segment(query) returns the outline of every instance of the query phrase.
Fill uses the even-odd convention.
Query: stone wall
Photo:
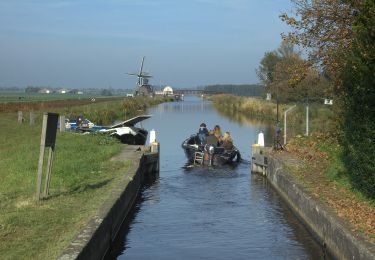
[[[329,254],[339,259],[375,259],[375,245],[367,241],[362,237],[356,236],[352,233],[349,226],[345,223],[329,208],[312,196],[287,172],[282,159],[272,155],[267,155],[268,161],[266,176],[267,178],[289,205],[300,219],[301,219],[320,242],[322,246],[328,250]]]

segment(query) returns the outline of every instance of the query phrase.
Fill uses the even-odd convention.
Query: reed
[[[217,95],[211,97],[215,107],[219,112],[231,118],[240,118],[243,122],[245,117],[252,121],[257,120],[270,123],[276,125],[277,107],[275,102],[266,101],[258,98],[233,96],[231,95]],[[313,103],[309,105],[309,132],[321,132],[326,133],[335,131],[335,117],[333,111],[328,107],[321,104]],[[306,120],[305,103],[296,104],[296,108],[287,115],[287,137],[291,138],[297,135],[303,135],[306,131]],[[294,104],[279,104],[279,116],[280,126],[284,129],[284,111]]]

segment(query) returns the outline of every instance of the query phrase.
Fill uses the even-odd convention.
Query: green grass
[[[51,196],[40,204],[35,203],[37,169],[40,145],[41,124],[40,119],[33,128],[27,124],[18,124],[14,113],[9,114],[1,113],[0,117],[1,121],[0,130],[0,183],[0,254],[2,259],[55,259],[69,243],[87,220],[107,197],[108,192],[124,174],[124,169],[128,168],[129,162],[110,162],[109,159],[119,152],[124,145],[111,138],[94,135],[82,135],[70,133],[57,133],[55,157],[50,188]]]
[[[50,107],[35,111],[36,121],[34,126],[29,125],[29,110],[24,111],[25,122],[21,125],[17,121],[17,112],[7,113],[0,113],[0,184],[0,259],[52,259],[58,257],[83,226],[108,196],[109,192],[126,173],[131,161],[111,162],[110,158],[119,153],[124,146],[115,139],[108,136],[96,134],[85,135],[66,132],[57,134],[55,155],[50,188],[50,196],[39,203],[35,202],[37,172],[40,144],[42,116],[43,112],[57,112],[62,115],[69,116],[83,115],[95,123],[100,124],[111,124],[115,120],[124,120],[137,114],[143,114],[146,108],[168,100],[163,98],[151,99],[139,97],[91,103],[87,105],[61,107],[61,103],[56,107]],[[46,152],[45,161],[48,157]]]

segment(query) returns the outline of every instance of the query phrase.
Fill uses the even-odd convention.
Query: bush
[[[345,152],[346,158],[345,163],[354,186],[372,199],[375,198],[375,111],[373,106],[375,98],[375,45],[373,39],[375,24],[375,3],[371,0],[367,0],[359,10],[353,27],[354,33],[353,47],[348,60],[343,76],[343,98],[344,102],[343,135],[343,141],[345,145]]]

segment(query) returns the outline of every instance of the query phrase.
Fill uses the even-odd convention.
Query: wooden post
[[[47,123],[48,115],[45,113],[43,116],[42,132],[41,135],[40,152],[38,166],[37,182],[36,199],[38,202],[40,199],[41,188],[42,182],[43,167],[44,161],[45,147],[46,131],[47,127]]]
[[[65,132],[65,116],[60,116],[59,119],[60,119],[59,122],[60,128],[60,132]]]
[[[34,111],[30,111],[30,126],[36,125],[35,124],[35,115]]]
[[[18,111],[18,123],[23,123],[23,112],[22,111]]]
[[[49,147],[49,154],[47,166],[47,172],[45,184],[44,195],[46,198],[49,194],[49,188],[51,179],[51,175],[53,162],[54,153],[54,149],[53,147]]]

